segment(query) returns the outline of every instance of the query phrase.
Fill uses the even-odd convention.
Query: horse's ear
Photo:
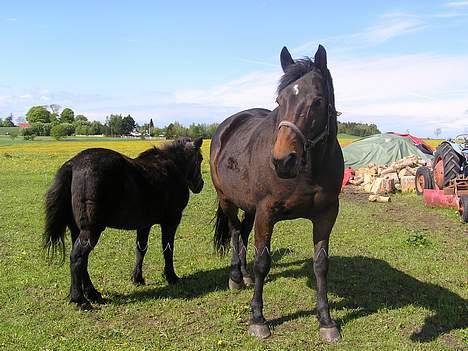
[[[326,69],[327,67],[327,54],[325,48],[321,45],[319,44],[317,51],[315,54],[314,59],[315,63],[318,67],[322,69]]]
[[[289,65],[294,64],[294,61],[291,55],[285,45],[281,51],[280,58],[282,68],[285,73],[286,71],[286,69]]]
[[[193,143],[195,148],[197,149],[201,149],[200,148],[203,142],[203,138],[199,137],[200,138],[195,139]]]

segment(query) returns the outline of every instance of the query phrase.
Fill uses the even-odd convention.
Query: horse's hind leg
[[[166,280],[169,284],[175,284],[179,279],[175,272],[174,267],[173,260],[174,244],[175,234],[178,226],[180,222],[180,218],[172,223],[165,223],[161,224],[162,238],[162,248],[165,261],[164,273]]]
[[[70,295],[70,301],[77,304],[82,310],[88,310],[92,308],[91,305],[84,295],[84,291],[83,287],[85,282],[85,277],[89,277],[87,270],[87,262],[89,254],[97,243],[101,232],[93,232],[89,230],[81,230],[80,233],[74,243],[70,257],[71,284]]]
[[[102,295],[96,290],[93,284],[89,275],[88,268],[88,264],[89,256],[86,256],[85,261],[84,269],[82,273],[82,278],[83,292],[86,298],[93,302],[98,303],[103,303]],[[78,228],[75,223],[69,224],[70,233],[71,231],[72,243],[74,244],[80,233]]]
[[[239,245],[240,249],[239,254],[241,270],[243,281],[246,286],[253,286],[253,280],[251,275],[247,269],[247,258],[246,258],[248,243],[248,239],[253,226],[254,221],[255,217],[255,213],[253,214],[248,213],[244,213],[244,217],[241,223],[240,237],[239,241]]]
[[[231,267],[229,279],[229,288],[232,290],[237,290],[244,287],[243,275],[241,267],[241,257],[244,256],[244,263],[245,261],[246,248],[240,236],[242,225],[238,218],[238,208],[229,202],[220,200],[220,205],[224,214],[225,214],[228,219],[228,225],[231,238],[232,257],[231,258]]]
[[[148,248],[148,238],[151,227],[146,228],[137,230],[136,248],[135,253],[136,251],[136,261],[132,277],[133,283],[136,285],[144,285],[145,281],[143,277],[142,270],[143,260]]]
[[[327,342],[335,342],[340,341],[341,337],[335,322],[330,316],[327,294],[327,277],[329,261],[328,256],[329,237],[337,216],[338,210],[338,202],[325,212],[315,219],[313,221],[314,258],[313,268],[317,284],[316,304],[317,316],[320,326],[320,335],[323,340]]]

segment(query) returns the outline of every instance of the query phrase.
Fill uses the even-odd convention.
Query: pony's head
[[[324,47],[319,45],[313,61],[308,57],[294,61],[286,47],[282,49],[280,57],[284,74],[281,79],[278,88],[278,121],[275,141],[272,153],[272,162],[279,178],[293,178],[297,176],[301,165],[305,163],[307,150],[314,147],[328,137],[330,119],[335,112],[334,105],[333,89],[330,74],[327,67],[327,56]]]
[[[203,142],[203,138],[198,138],[194,140],[188,138],[184,138],[176,141],[184,145],[185,158],[186,162],[186,179],[189,189],[194,193],[200,193],[203,188],[204,184],[203,177],[202,179],[201,164],[203,159],[201,151],[201,146]]]

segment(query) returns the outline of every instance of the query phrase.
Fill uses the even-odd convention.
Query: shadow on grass
[[[383,309],[396,309],[410,305],[427,309],[431,311],[431,315],[426,318],[422,327],[416,332],[411,335],[411,341],[426,342],[433,340],[439,336],[452,330],[468,327],[468,302],[458,295],[446,289],[434,284],[422,282],[392,267],[385,261],[378,259],[359,256],[353,257],[339,257],[331,257],[328,285],[330,292],[343,298],[339,303],[330,305],[332,309],[349,309],[354,310],[342,318],[337,320],[338,324],[343,325],[355,319],[376,313]],[[127,295],[109,294],[113,304],[125,304],[148,299],[169,298],[180,298],[189,299],[199,297],[215,291],[227,290],[227,282],[229,271],[229,267],[197,272],[184,278],[175,285],[168,285],[160,287],[147,287],[139,288]],[[309,277],[307,285],[315,289],[315,279],[313,275],[312,260],[301,260],[290,262],[279,262],[284,255],[280,254],[273,254],[273,266],[284,270],[268,275],[268,281],[273,281],[280,277]],[[316,314],[312,310],[301,310],[270,321],[270,325],[277,326],[289,321]],[[268,296],[264,301],[268,304]]]
[[[468,327],[468,301],[453,292],[434,284],[422,282],[392,267],[385,261],[378,259],[360,256],[352,257],[330,257],[330,266],[328,284],[329,291],[343,298],[338,304],[331,304],[331,309],[350,309],[355,310],[337,320],[338,324],[343,325],[355,319],[375,313],[383,309],[397,309],[410,305],[427,309],[431,311],[431,315],[427,317],[419,330],[411,335],[411,340],[417,342],[428,342],[452,330]],[[313,275],[312,260],[301,260],[290,263],[300,268],[287,270],[271,275],[272,281],[278,277],[303,276],[309,277],[307,285],[315,289],[315,279]],[[298,311],[287,316],[271,321],[274,326],[300,317],[312,315],[313,311]]]
[[[181,279],[174,285],[167,285],[155,287],[150,285],[141,287],[136,287],[130,294],[109,293],[110,303],[118,305],[132,303],[135,301],[139,301],[151,299],[172,298],[178,298],[189,299],[196,298],[215,291],[222,291],[228,289],[228,282],[230,267],[226,267],[204,271],[198,271]],[[282,265],[286,263],[278,263],[285,255],[293,253],[289,248],[282,250],[276,250],[272,255],[272,265]]]

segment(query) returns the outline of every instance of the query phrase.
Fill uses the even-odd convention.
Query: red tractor
[[[433,207],[443,207],[456,208],[459,212],[462,222],[468,222],[468,134],[458,135],[454,140],[445,141],[438,146],[434,154],[434,159],[432,165],[432,169],[428,167],[421,167],[417,169],[415,180],[416,184],[416,192],[423,195],[426,206]]]

